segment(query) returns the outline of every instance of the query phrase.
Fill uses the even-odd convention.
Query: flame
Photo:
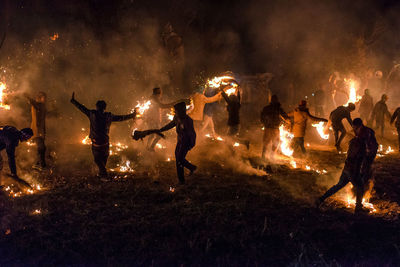
[[[138,103],[135,108],[137,109],[137,113],[136,117],[141,117],[145,112],[146,111],[150,108],[151,102],[149,99],[148,101],[144,101],[146,102],[140,103],[138,100]]]
[[[5,92],[4,92],[6,89],[6,84],[1,82],[0,83],[0,108],[7,110],[10,110],[10,105],[7,105],[3,103],[4,101]]]
[[[162,145],[158,143],[156,144],[156,148],[160,149],[164,149],[167,147]]]
[[[347,187],[346,203],[348,208],[353,207],[355,207],[356,203],[356,198],[349,189],[353,188],[353,186],[351,183],[349,187]],[[373,204],[368,202],[369,201],[369,197],[370,189],[373,187],[369,187],[371,188],[365,193],[363,200],[362,198],[362,204],[365,208],[369,209],[369,212],[372,213],[377,212],[377,211]]]
[[[216,139],[219,141],[224,141],[224,139],[222,139],[219,135]]]
[[[236,94],[236,88],[233,87],[228,89],[224,92],[229,96],[235,94]]]
[[[344,80],[347,84],[349,88],[349,97],[348,102],[343,106],[348,106],[349,103],[354,103],[354,104],[360,101],[362,97],[362,96],[357,95],[356,84],[356,83],[354,80],[350,79],[344,79]]]
[[[236,141],[233,145],[234,147],[238,147],[240,144],[237,142]]]
[[[81,142],[83,143],[81,144],[88,145],[92,144],[91,139],[90,140],[89,136],[86,136]]]
[[[297,168],[297,164],[296,161],[292,160],[291,159],[290,164],[293,168]]]
[[[377,211],[372,203],[369,203],[364,197],[362,200],[362,204],[365,208],[369,209],[370,213],[372,213],[377,212]],[[347,206],[348,208],[353,207],[355,207],[356,203],[356,198],[352,196],[348,195],[347,198]]]
[[[280,136],[280,148],[282,153],[287,156],[290,157],[293,155],[293,149],[291,149],[290,145],[292,138],[293,140],[294,135],[285,129],[283,124],[279,126]]]
[[[307,165],[306,164],[305,169],[309,171],[310,169],[311,171],[311,167]]]
[[[32,214],[37,215],[41,214],[41,210],[39,209],[35,209],[32,213]]]
[[[230,76],[222,76],[218,77],[214,77],[213,79],[209,80],[208,81],[208,86],[214,88],[218,88],[222,85],[226,85],[229,83],[225,81],[228,80],[234,80],[234,77]]]
[[[131,166],[131,163],[128,159],[124,164],[119,166],[119,171],[122,172],[134,172],[134,170]]]
[[[312,127],[315,127],[317,130],[321,138],[326,140],[329,139],[329,134],[325,134],[324,130],[325,128],[324,121],[323,123],[322,121],[317,124],[312,124]]]
[[[394,152],[394,150],[390,147],[392,146],[388,146],[388,148],[385,153],[388,154]]]
[[[50,40],[54,41],[58,39],[59,38],[59,34],[57,33],[53,34],[55,35],[50,36]]]

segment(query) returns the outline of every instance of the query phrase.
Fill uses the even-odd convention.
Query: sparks
[[[146,101],[142,103],[141,104],[138,100],[138,103],[135,108],[137,109],[137,113],[136,117],[142,117],[145,112],[146,111],[150,108],[151,102],[149,99],[148,101]],[[132,112],[134,111],[133,109]]]

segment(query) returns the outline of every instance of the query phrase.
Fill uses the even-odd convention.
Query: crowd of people
[[[400,134],[400,107],[391,115],[386,104],[388,97],[384,93],[380,101],[375,104],[367,88],[359,104],[360,118],[352,119],[350,113],[356,110],[356,105],[352,103],[336,107],[330,114],[328,119],[314,116],[310,113],[306,100],[301,100],[298,106],[293,111],[286,113],[282,107],[277,95],[272,96],[269,103],[261,111],[260,118],[264,131],[261,158],[265,160],[273,160],[279,151],[281,124],[289,125],[293,135],[292,146],[295,155],[303,156],[306,152],[304,144],[304,139],[308,122],[322,122],[331,127],[334,134],[335,147],[338,152],[342,151],[341,143],[346,135],[346,128],[343,123],[344,118],[352,126],[355,135],[349,143],[345,165],[338,183],[327,191],[323,196],[316,201],[316,205],[320,206],[324,200],[342,188],[349,182],[353,184],[357,191],[356,212],[364,211],[361,202],[365,186],[372,175],[372,165],[378,149],[375,133],[370,127],[375,123],[383,138],[385,126],[385,117],[389,118],[391,123],[395,123]],[[210,127],[212,138],[216,136],[214,121],[214,116],[216,112],[216,102],[223,99],[226,103],[227,117],[227,131],[226,136],[233,142],[244,145],[249,149],[250,142],[239,137],[241,98],[240,89],[229,95],[225,91],[229,85],[216,88],[207,88],[202,92],[196,92],[188,99],[182,99],[168,103],[163,101],[161,88],[154,88],[150,98],[151,106],[147,112],[145,119],[148,130],[136,130],[131,137],[136,140],[147,137],[147,149],[152,152],[160,139],[164,137],[163,132],[176,127],[177,139],[175,154],[176,166],[178,179],[180,184],[185,184],[184,168],[188,169],[190,175],[196,171],[197,167],[186,159],[187,154],[196,144],[196,131],[204,132]],[[26,128],[19,131],[15,127],[5,126],[0,131],[0,150],[7,150],[9,166],[13,178],[18,179],[15,161],[15,150],[19,142],[28,141],[31,137],[37,146],[37,163],[32,167],[38,170],[46,169],[46,146],[45,142],[46,130],[46,96],[45,92],[39,92],[35,99],[25,95],[31,107],[32,121],[31,128]],[[106,166],[110,147],[109,138],[110,124],[114,122],[135,119],[137,115],[136,108],[132,113],[125,115],[115,115],[106,111],[106,102],[102,100],[97,101],[95,110],[89,109],[77,101],[73,92],[70,102],[89,118],[90,132],[89,137],[91,141],[94,161],[98,168],[98,177],[104,181],[108,181],[108,175]],[[164,110],[174,109],[174,118],[162,127]],[[324,115],[323,106],[316,106],[315,110],[320,116]],[[189,103],[191,107],[189,116],[186,109]]]

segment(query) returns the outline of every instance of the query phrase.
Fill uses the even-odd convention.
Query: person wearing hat
[[[190,172],[190,176],[198,167],[186,160],[186,156],[189,151],[195,146],[196,140],[196,133],[193,124],[193,120],[186,113],[186,106],[185,102],[181,102],[174,105],[175,115],[172,121],[163,127],[159,129],[155,129],[144,131],[136,131],[133,137],[133,139],[137,140],[143,138],[147,135],[156,133],[162,136],[161,132],[167,131],[175,127],[177,134],[177,142],[175,151],[175,155],[177,172],[178,179],[180,184],[185,184],[184,168],[187,168]]]
[[[91,110],[87,108],[76,100],[74,92],[73,91],[71,99],[71,103],[77,107],[77,108],[89,118],[90,124],[90,130],[89,137],[92,142],[92,152],[96,165],[98,166],[99,172],[98,176],[103,180],[101,181],[107,181],[106,177],[108,176],[107,172],[106,165],[109,155],[109,133],[110,127],[112,122],[119,121],[124,121],[130,119],[136,118],[136,109],[133,113],[126,115],[115,115],[109,112],[105,112],[106,106],[106,102],[102,100],[96,101],[96,110]]]
[[[369,89],[365,89],[364,92],[364,94],[361,99],[358,111],[360,115],[360,117],[364,122],[368,122],[368,120],[373,109],[374,105],[372,96],[370,95],[370,91]]]
[[[307,104],[306,100],[302,100],[297,108],[293,111],[289,113],[287,115],[293,119],[293,133],[294,137],[293,140],[292,147],[296,152],[299,148],[304,155],[306,152],[306,150],[304,146],[304,138],[308,119],[309,120],[317,122],[321,121],[326,122],[328,121],[324,118],[320,118],[313,116],[309,113],[309,109],[307,108]]]
[[[262,159],[265,159],[267,148],[271,142],[272,148],[272,153],[276,153],[280,141],[279,128],[283,120],[288,120],[289,118],[288,116],[282,108],[277,96],[278,95],[272,95],[270,104],[264,107],[261,113],[260,119],[264,126],[263,145],[262,155]]]
[[[370,120],[373,126],[374,119],[376,124],[375,128],[376,130],[380,129],[381,136],[383,139],[384,133],[385,116],[386,116],[391,119],[391,115],[386,104],[387,99],[388,101],[388,97],[385,93],[381,96],[381,100],[376,103],[373,109]]]
[[[330,113],[330,119],[332,123],[332,128],[334,132],[335,140],[335,146],[338,152],[342,151],[341,150],[341,143],[345,136],[347,132],[342,122],[343,119],[347,119],[348,123],[352,126],[351,112],[355,110],[355,106],[354,103],[349,103],[348,106],[340,106],[338,107]]]
[[[0,128],[0,151],[5,149],[8,157],[8,161],[10,172],[13,177],[18,179],[15,157],[15,152],[16,148],[20,142],[24,142],[30,139],[34,134],[31,128],[25,128],[19,131],[19,130],[12,126],[5,126],[2,128]],[[3,161],[0,153],[0,170],[4,169],[3,168]]]
[[[35,99],[31,98],[28,94],[24,94],[31,106],[31,114],[32,118],[31,123],[31,128],[34,134],[33,139],[36,144],[37,148],[38,158],[37,163],[32,167],[39,170],[41,170],[46,167],[46,162],[45,158],[46,150],[45,142],[46,128],[46,116],[47,112],[46,107],[46,92],[38,92],[38,93]]]

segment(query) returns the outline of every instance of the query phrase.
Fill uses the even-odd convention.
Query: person
[[[375,128],[376,130],[380,129],[381,136],[383,139],[384,135],[384,131],[385,117],[386,115],[390,119],[391,115],[385,102],[389,99],[388,98],[386,94],[381,95],[381,100],[376,103],[373,109],[370,120],[371,120],[373,126],[373,123],[374,119],[376,123]]]
[[[347,133],[342,121],[345,117],[351,126],[352,126],[351,112],[355,110],[355,106],[353,103],[349,103],[347,107],[345,106],[340,106],[338,107],[330,113],[330,119],[332,123],[332,127],[334,132],[335,140],[335,146],[338,152],[342,151],[341,150],[341,143]],[[340,137],[339,135],[340,132]]]
[[[92,152],[96,165],[98,166],[99,172],[98,176],[100,177],[102,181],[107,181],[107,175],[108,177],[106,166],[109,154],[109,132],[111,123],[117,121],[124,121],[130,119],[136,118],[136,109],[133,113],[126,115],[115,115],[109,112],[105,112],[106,108],[106,102],[102,100],[96,101],[96,110],[90,110],[80,103],[75,99],[75,94],[73,91],[71,99],[71,103],[74,105],[83,113],[89,118],[90,124],[90,130],[89,137],[92,142]]]
[[[133,137],[136,140],[140,139],[147,135],[151,134],[156,133],[160,135],[162,132],[167,131],[175,127],[177,134],[177,142],[175,152],[176,166],[178,179],[180,184],[185,184],[184,168],[189,169],[191,176],[197,167],[186,160],[186,156],[189,151],[195,146],[196,140],[196,133],[193,124],[193,120],[186,113],[186,106],[185,102],[181,102],[174,105],[175,115],[172,121],[163,127],[159,129],[155,129],[144,131],[136,131]]]
[[[151,104],[146,114],[146,120],[148,128],[156,129],[161,127],[162,119],[162,109],[169,109],[173,107],[177,103],[182,101],[182,100],[169,103],[162,103],[162,92],[161,88],[156,87],[158,88],[154,88],[152,94],[150,98]],[[154,151],[154,149],[161,137],[157,135],[150,135],[147,141],[147,149],[150,151]]]
[[[46,134],[46,116],[47,112],[46,107],[46,92],[38,92],[36,99],[31,98],[28,94],[24,94],[31,106],[31,113],[32,119],[31,124],[31,128],[34,134],[33,137],[33,141],[36,143],[37,147],[38,158],[37,163],[32,167],[38,170],[41,170],[46,167],[46,160],[45,156],[46,152],[45,138]]]
[[[29,185],[18,177],[17,172],[15,154],[16,147],[18,146],[19,142],[24,142],[29,140],[34,134],[31,128],[25,128],[19,131],[19,130],[12,126],[5,126],[0,129],[0,151],[5,149],[7,154],[9,167],[11,173],[11,177],[29,187]],[[4,169],[3,168],[3,161],[0,153],[0,170]]]
[[[240,110],[241,106],[240,99],[240,92],[238,89],[237,94],[232,94],[228,96],[224,90],[227,87],[231,87],[228,85],[219,89],[223,97],[227,104],[228,118],[228,136],[235,139],[237,142],[244,145],[249,149],[250,143],[248,140],[245,140],[238,138],[239,133],[240,129]]]
[[[365,156],[363,159],[361,167],[361,180],[365,185],[372,176],[372,169],[371,167],[373,163],[377,153],[378,149],[378,144],[375,136],[375,132],[371,128],[364,126],[361,118],[357,118],[353,120],[353,129],[357,137],[364,143],[365,147]]]
[[[399,150],[400,152],[400,107],[398,107],[395,111],[391,117],[390,123],[393,124],[394,121],[396,121],[395,124],[395,126],[397,130],[398,136],[398,140]]]
[[[373,107],[374,107],[372,95],[371,97],[369,88],[364,90],[364,96],[363,94],[362,98],[360,102],[359,109],[360,118],[365,122],[368,122],[368,120],[372,111]]]
[[[297,108],[293,111],[288,114],[289,117],[293,118],[293,126],[292,130],[294,135],[293,140],[292,147],[296,152],[299,148],[304,155],[306,152],[306,150],[304,146],[304,138],[308,119],[309,119],[316,122],[323,121],[323,122],[327,122],[327,120],[323,118],[320,118],[313,116],[309,113],[309,109],[307,107],[307,102],[306,100],[302,100]]]
[[[219,101],[221,97],[221,93],[219,93],[211,97],[208,97],[201,93],[196,92],[192,97],[193,103],[193,109],[190,114],[191,117],[195,124],[199,124],[203,122],[204,114],[204,110],[205,104],[214,102]]]
[[[277,96],[278,95],[272,95],[270,104],[264,107],[261,113],[260,119],[264,126],[263,147],[262,154],[262,158],[265,159],[265,155],[267,151],[267,148],[270,143],[272,144],[272,151],[274,154],[277,150],[280,140],[279,131],[279,127],[283,119],[288,120],[289,118],[288,116],[282,108]]]
[[[364,211],[362,203],[362,200],[364,192],[364,185],[361,180],[360,171],[363,159],[365,156],[365,147],[364,143],[360,138],[356,136],[350,141],[344,168],[337,184],[333,186],[328,190],[319,198],[316,201],[316,206],[319,207],[326,199],[334,194],[351,182],[355,188],[356,192],[356,203],[355,212],[358,213]]]
[[[204,132],[207,128],[209,125],[211,129],[211,134],[214,139],[216,135],[213,118],[214,113],[218,105],[217,101],[212,103],[206,103],[204,107],[204,115],[203,126],[200,132]],[[207,97],[212,97],[218,94],[218,89],[209,87],[204,90],[203,94]]]

